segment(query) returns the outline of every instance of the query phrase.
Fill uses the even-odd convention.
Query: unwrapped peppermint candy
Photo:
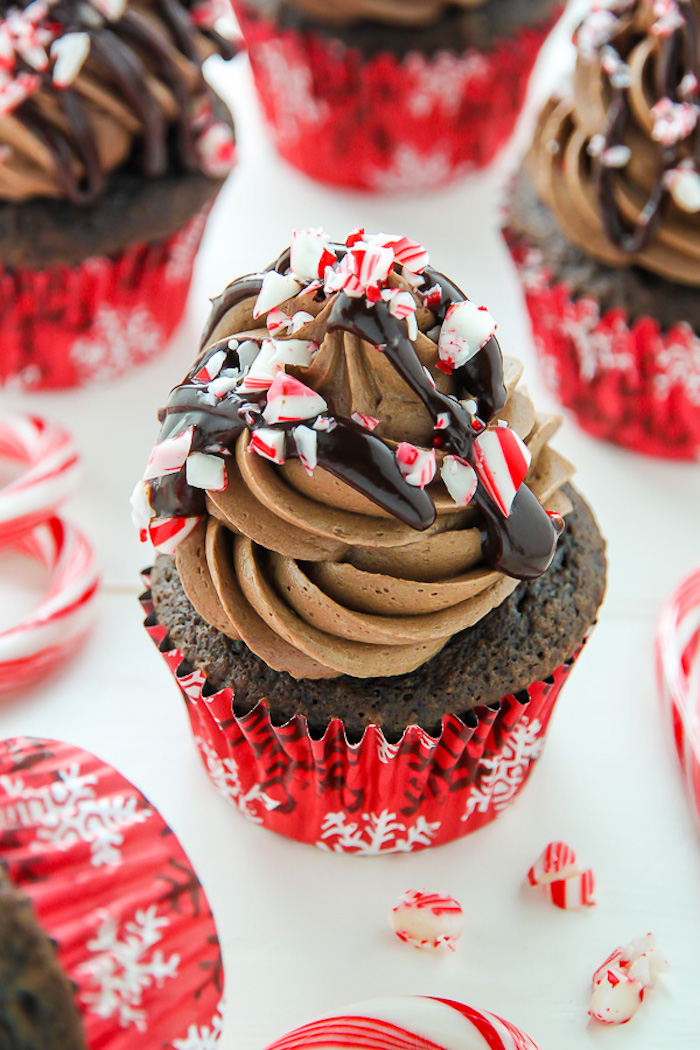
[[[547,846],[528,873],[528,881],[531,886],[540,888],[545,891],[554,905],[564,910],[578,909],[592,906],[596,903],[595,896],[595,878],[592,869],[581,870],[575,852],[564,842],[552,842]]]
[[[408,890],[402,896],[390,914],[390,922],[398,938],[420,950],[434,951],[443,946],[453,950],[462,933],[463,923],[463,914],[461,905],[453,898],[445,894],[431,893],[424,891]]]
[[[649,934],[633,941],[624,948],[617,948],[594,973],[589,1013],[592,1018],[604,1024],[623,1024],[629,1022],[639,1009],[647,990],[653,988],[659,975],[668,970],[668,964],[656,947],[654,935]]]

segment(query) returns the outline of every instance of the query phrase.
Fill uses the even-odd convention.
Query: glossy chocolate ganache
[[[183,172],[200,172],[221,179],[231,165],[233,139],[229,125],[216,115],[218,101],[202,76],[202,63],[213,52],[230,58],[234,47],[217,32],[222,8],[207,0],[36,0],[0,4],[0,201],[23,201],[39,197],[59,198],[86,205],[100,197],[110,172],[132,161],[150,178],[168,173],[173,154]]]
[[[551,100],[541,114],[529,162],[541,197],[552,210],[562,231],[581,251],[614,268],[634,264],[671,281],[690,286],[700,286],[700,22],[699,0],[614,0],[587,16],[575,36],[578,51],[572,92]]]
[[[538,414],[520,382],[521,364],[501,354],[491,314],[467,300],[455,284],[430,267],[426,250],[406,238],[358,231],[344,244],[332,244],[321,230],[303,230],[293,235],[292,245],[268,271],[236,280],[214,301],[197,362],[161,412],[162,431],[132,502],[141,535],[165,553],[176,553],[177,567],[189,600],[208,623],[232,638],[239,638],[271,667],[299,678],[387,676],[411,671],[434,656],[454,634],[477,622],[515,590],[518,580],[539,577],[551,563],[570,502],[560,490],[574,469],[548,445],[559,418]]]

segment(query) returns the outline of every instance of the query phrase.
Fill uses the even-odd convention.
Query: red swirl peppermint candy
[[[347,1007],[340,1013],[319,1019],[297,1029],[269,1045],[267,1050],[309,1050],[310,1046],[342,1047],[346,1050],[436,1050],[527,1050],[537,1050],[536,1044],[524,1033],[508,1022],[493,1014],[479,1011],[456,1001],[420,996],[376,998]]]
[[[454,951],[456,943],[461,936],[463,924],[463,911],[458,901],[445,894],[431,893],[424,891],[408,890],[402,896],[390,914],[390,923],[397,937],[404,942],[420,950],[434,951],[444,946]]]
[[[546,848],[528,872],[528,881],[531,886],[540,888],[545,891],[554,905],[564,910],[576,909],[593,906],[596,902],[595,897],[595,877],[592,869],[580,870],[575,852],[563,842],[552,842]]]
[[[474,443],[474,468],[485,488],[503,515],[508,518],[514,498],[527,474],[532,458],[529,449],[515,432],[506,426],[490,427],[479,434]]]
[[[668,970],[668,964],[656,947],[654,935],[650,933],[621,948],[617,947],[593,975],[591,1000],[589,1013],[592,1018],[604,1024],[623,1024],[629,1022],[636,1013],[644,999],[646,991],[654,987],[659,975]]]
[[[75,489],[79,470],[79,455],[71,437],[63,428],[34,416],[17,414],[0,420],[0,457],[24,464],[27,468],[18,478],[0,490],[0,542],[6,542],[51,516],[57,508]]]
[[[91,626],[94,618],[93,606],[98,586],[98,573],[93,551],[89,543],[79,531],[54,517],[3,544],[42,563],[50,572],[50,584],[46,596],[31,614],[19,623],[0,634],[0,692],[14,691],[34,681],[74,652]]]

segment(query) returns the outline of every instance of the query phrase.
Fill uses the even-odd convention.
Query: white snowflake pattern
[[[635,367],[634,355],[626,348],[629,342],[627,328],[623,317],[619,317],[603,331],[598,327],[600,320],[600,311],[597,303],[590,299],[581,299],[575,305],[575,310],[562,323],[563,332],[569,336],[573,343],[579,360],[580,372],[583,379],[589,381],[602,373],[610,371],[633,372]]]
[[[164,271],[164,280],[169,283],[183,283],[189,280],[192,271],[193,261],[202,236],[207,216],[205,211],[198,215],[181,230],[171,243],[169,258]]]
[[[244,815],[254,823],[263,823],[259,810],[260,805],[269,812],[281,804],[265,793],[259,785],[254,785],[248,792],[244,793],[236,762],[231,758],[221,759],[214,749],[202,738],[196,737],[196,742],[205,761],[210,778],[220,793],[233,802]]]
[[[700,406],[700,341],[689,326],[682,325],[688,330],[684,332],[687,342],[677,341],[663,347],[657,355],[658,374],[654,378],[655,392],[660,399],[668,398],[672,390],[679,387],[683,389],[687,398],[692,404]]]
[[[410,111],[417,117],[428,117],[433,109],[438,107],[452,114],[456,113],[464,99],[467,86],[477,78],[489,72],[489,64],[486,58],[477,52],[471,52],[458,56],[450,52],[442,51],[434,59],[413,52],[406,61],[406,69],[412,82],[408,103]]]
[[[320,124],[327,119],[329,112],[328,105],[314,96],[311,72],[304,61],[296,62],[288,56],[281,41],[272,40],[261,42],[250,55],[258,76],[266,85],[266,90],[273,99],[272,111],[276,131],[281,143],[290,145],[298,141],[307,126]]]
[[[30,364],[21,369],[20,371],[7,377],[4,381],[0,381],[0,387],[5,390],[11,392],[21,392],[32,389],[38,386],[41,380],[42,376],[41,370],[36,365]]]
[[[122,1029],[133,1025],[140,1032],[146,1032],[146,1013],[143,1007],[143,995],[151,986],[161,987],[166,979],[177,976],[180,958],[175,952],[166,959],[161,950],[152,950],[162,939],[162,930],[169,925],[169,918],[157,915],[157,906],[152,904],[149,908],[136,911],[134,920],[126,923],[121,938],[116,920],[113,916],[103,913],[95,937],[86,944],[92,956],[78,969],[98,986],[98,991],[83,991],[82,997],[89,1011],[104,1019],[116,1017]]]
[[[544,290],[549,285],[549,275],[543,264],[543,254],[539,248],[527,248],[518,264],[518,271],[526,291],[537,292]]]
[[[0,828],[25,827],[37,827],[36,838],[32,845],[32,850],[41,851],[48,844],[63,852],[77,842],[89,843],[91,853],[91,862],[94,867],[119,865],[125,828],[142,823],[153,814],[149,808],[140,808],[136,796],[125,797],[120,795],[95,797],[96,776],[80,775],[80,767],[75,764],[58,771],[57,779],[45,786],[35,790],[27,789],[21,778],[14,778],[8,775],[0,777],[0,785],[13,801],[0,809]]]
[[[411,146],[403,144],[397,148],[387,164],[371,174],[371,181],[375,189],[381,192],[407,192],[431,189],[445,183],[458,174],[470,170],[471,165],[455,166],[444,151],[438,149],[431,153],[422,154]]]
[[[474,812],[485,813],[492,807],[498,813],[508,806],[522,785],[528,773],[531,763],[541,756],[544,745],[542,724],[535,718],[531,723],[525,716],[513,730],[504,748],[495,758],[483,760],[480,765],[481,776],[468,798],[465,812],[461,818],[462,822],[468,820]]]
[[[219,1003],[216,1014],[212,1018],[211,1026],[201,1026],[191,1025],[188,1029],[186,1037],[182,1039],[176,1039],[172,1044],[173,1050],[215,1050],[223,1030],[223,1003]]]
[[[382,732],[378,733],[377,750],[377,754],[379,761],[383,764],[388,764],[396,755],[400,747],[400,743],[393,744],[388,742]]]
[[[383,853],[409,852],[419,846],[429,846],[439,830],[440,822],[429,822],[421,815],[413,825],[397,820],[397,814],[387,809],[377,813],[362,813],[359,821],[350,820],[344,811],[326,814],[323,820],[320,839],[315,843],[320,848],[336,852],[349,852],[367,855]]]
[[[71,358],[83,373],[83,379],[106,380],[122,374],[130,365],[147,360],[163,346],[165,337],[162,328],[146,308],[130,309],[123,312],[104,306],[96,315],[90,334],[76,341],[71,348]]]

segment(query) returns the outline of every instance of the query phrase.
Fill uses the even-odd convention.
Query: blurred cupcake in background
[[[506,237],[522,277],[535,338],[555,390],[587,431],[640,452],[676,458],[696,458],[700,453],[700,263],[699,83],[700,5],[696,0],[621,0],[589,15],[576,32],[577,58],[572,91],[550,100],[541,114],[530,154],[515,182],[506,223]]]
[[[36,0],[29,4],[2,4],[0,47],[0,384],[23,388],[71,387],[96,379],[110,379],[165,348],[184,311],[195,256],[209,208],[236,158],[231,114],[203,79],[202,64],[210,54],[232,57],[234,47],[214,28],[223,12],[216,6],[179,0],[95,0],[80,4],[67,0]]]
[[[255,0],[234,0],[264,111],[279,152],[292,164],[316,179],[341,186],[378,192],[412,191],[432,188],[489,163],[514,130],[537,54],[565,4],[559,0]]]

